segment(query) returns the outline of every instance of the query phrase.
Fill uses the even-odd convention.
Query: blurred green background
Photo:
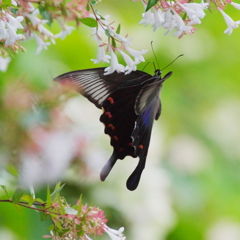
[[[161,95],[162,105],[162,116],[154,125],[147,163],[138,189],[130,193],[125,187],[125,182],[137,163],[136,159],[128,158],[118,162],[104,183],[99,181],[99,171],[112,153],[108,136],[104,135],[102,124],[98,121],[101,111],[78,94],[63,89],[51,80],[55,77],[69,71],[107,65],[102,64],[94,65],[90,59],[96,58],[97,48],[89,29],[82,25],[63,41],[58,39],[55,45],[51,45],[48,50],[35,55],[36,47],[34,40],[23,43],[28,52],[17,54],[10,64],[7,73],[0,72],[0,91],[1,101],[0,124],[0,160],[2,166],[10,162],[21,168],[24,156],[23,151],[28,149],[28,158],[37,151],[33,142],[39,131],[62,131],[62,135],[70,133],[79,135],[79,154],[73,157],[60,178],[51,180],[53,184],[59,180],[67,184],[62,193],[71,203],[75,203],[80,194],[83,194],[83,201],[91,205],[98,206],[104,210],[107,216],[109,227],[118,228],[124,226],[127,239],[138,240],[154,239],[161,240],[240,240],[240,83],[239,79],[240,59],[240,29],[235,29],[230,37],[223,33],[227,27],[221,14],[216,10],[206,11],[206,15],[194,34],[178,39],[171,34],[164,36],[164,29],[159,29],[153,33],[150,26],[138,25],[143,9],[141,2],[117,1],[103,0],[97,7],[103,15],[109,14],[116,27],[121,22],[121,34],[133,37],[133,48],[138,50],[145,49],[149,50],[145,56],[146,62],[139,65],[137,69],[142,70],[145,64],[155,60],[149,44],[152,40],[159,65],[162,69],[181,53],[185,55],[163,71],[163,75],[172,70],[174,75],[165,82]],[[41,222],[37,213],[28,209],[17,209],[9,203],[0,203],[0,239],[17,240],[33,240],[42,239],[42,235],[47,234],[49,222]],[[6,185],[10,192],[14,190],[17,180],[2,168],[0,174],[0,185]],[[226,11],[235,21],[240,19],[239,11],[230,6]],[[46,186],[40,184],[36,189],[36,195],[45,199]],[[153,74],[154,68],[150,63],[144,71]],[[6,199],[5,193],[0,190],[0,199]],[[53,24],[53,32],[57,33],[59,29]],[[49,166],[50,173],[56,171]],[[67,136],[65,144],[69,145]],[[105,237],[95,239],[109,239]]]

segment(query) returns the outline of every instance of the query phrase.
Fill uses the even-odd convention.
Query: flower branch
[[[47,191],[47,199],[48,200],[44,201],[38,198],[36,199],[31,195],[26,195],[24,190],[17,188],[12,198],[8,199],[0,200],[3,204],[5,202],[12,203],[19,206],[34,210],[41,213],[41,219],[46,220],[48,216],[53,224],[49,227],[50,231],[50,235],[43,235],[44,238],[60,239],[85,240],[91,240],[90,235],[101,235],[106,232],[112,240],[124,240],[125,238],[122,233],[125,229],[121,227],[118,231],[110,228],[106,225],[107,220],[105,216],[103,211],[97,207],[89,206],[87,204],[83,205],[82,203],[81,196],[77,201],[76,205],[72,206],[69,205],[64,197],[60,195],[60,192],[63,187],[58,183],[55,188],[51,194],[49,188]],[[1,186],[4,190],[9,197],[9,195],[5,187]]]

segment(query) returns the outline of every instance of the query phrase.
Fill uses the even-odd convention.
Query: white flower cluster
[[[123,72],[128,75],[132,71],[136,71],[136,65],[140,63],[145,61],[143,56],[148,50],[144,50],[138,51],[130,48],[132,39],[127,38],[122,36],[114,31],[112,27],[108,24],[106,20],[104,20],[104,24],[97,28],[92,28],[93,34],[94,39],[96,39],[98,43],[98,50],[97,59],[92,59],[93,63],[98,63],[101,61],[108,63],[111,61],[110,66],[105,69],[105,75],[111,74],[115,71],[119,72]],[[120,47],[116,47],[110,44],[109,41],[103,41],[103,35],[107,31],[111,38],[122,45]],[[122,57],[126,63],[126,67],[119,63],[115,52],[119,52]],[[110,54],[108,56],[105,52],[105,47]],[[129,56],[130,54],[134,59]]]
[[[193,25],[201,23],[201,19],[205,16],[204,10],[209,7],[209,3],[206,3],[202,0],[202,2],[200,3],[189,2],[185,0],[179,1],[159,1],[159,6],[157,5],[153,6],[150,10],[142,14],[143,19],[138,24],[145,24],[145,26],[151,24],[153,28],[153,31],[160,27],[167,29],[165,35],[175,29],[176,31],[173,35],[180,37],[187,33],[191,34],[196,30]],[[235,21],[228,15],[223,11],[227,4],[231,4],[236,9],[240,10],[240,3],[235,3],[230,0],[226,1],[221,1],[211,0],[217,7],[217,8],[223,16],[228,28],[223,32],[229,35],[232,33],[233,29],[238,28],[240,21]],[[147,2],[144,0],[142,0],[145,10],[147,7]]]
[[[176,33],[172,34],[180,38],[186,33],[192,34],[195,31],[194,24],[200,24],[202,19],[205,15],[204,10],[208,7],[208,3],[200,2],[202,3],[183,3],[170,1],[165,3],[164,11],[155,6],[146,12],[142,14],[143,19],[138,24],[145,24],[145,26],[152,24],[153,29],[155,32],[157,28],[161,27],[167,30],[165,35],[172,31],[172,30],[176,29]],[[181,16],[186,12],[187,17],[184,21]],[[145,9],[147,8],[147,4],[142,0]]]
[[[23,40],[24,38],[25,37],[21,34],[17,34],[17,29],[23,29],[23,27],[20,22],[22,22],[24,18],[21,16],[14,17],[9,13],[3,10],[1,11],[0,12],[1,16],[3,16],[0,20],[0,41],[5,41],[5,46],[11,46],[15,44],[18,40]],[[15,1],[11,1],[12,4],[16,6],[17,5]]]
[[[39,16],[39,10],[34,8],[31,4],[28,5],[32,8],[30,12],[25,14],[25,17],[29,19],[32,25],[35,29],[38,29],[38,35],[36,32],[32,31],[27,31],[26,33],[26,37],[28,40],[31,36],[32,37],[34,38],[36,42],[38,47],[36,51],[36,54],[40,53],[43,49],[47,49],[50,44],[50,42],[46,42],[45,39],[50,39],[50,40],[54,45],[55,43],[55,38],[59,38],[63,39],[69,34],[70,34],[74,27],[67,26],[62,19],[58,18],[58,22],[62,30],[61,32],[55,35],[48,30],[44,25],[44,24],[48,23],[48,20],[43,20],[37,17],[38,14]]]

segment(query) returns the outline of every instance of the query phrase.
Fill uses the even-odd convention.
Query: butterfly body
[[[161,105],[159,95],[163,83],[172,73],[170,71],[163,79],[159,70],[155,71],[154,77],[142,71],[136,71],[127,75],[115,72],[109,75],[104,75],[104,68],[89,69],[70,72],[59,76],[53,80],[65,84],[71,84],[75,86],[77,90],[97,107],[103,110],[100,120],[105,126],[104,132],[110,136],[110,142],[113,147],[113,152],[110,158],[103,168],[100,175],[100,177],[103,182],[118,159],[124,159],[126,156],[139,157],[138,165],[127,181],[127,188],[134,191],[137,187],[144,168],[149,146],[153,122],[159,118],[161,111]]]

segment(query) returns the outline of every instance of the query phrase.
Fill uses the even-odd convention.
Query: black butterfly
[[[103,168],[100,175],[101,180],[104,181],[114,165],[117,159],[123,159],[128,155],[134,157],[139,157],[138,165],[130,176],[127,181],[127,188],[134,191],[137,187],[144,168],[149,146],[151,133],[154,119],[158,121],[161,111],[161,103],[159,98],[159,94],[162,87],[163,82],[172,75],[172,72],[167,73],[162,79],[160,70],[156,70],[154,77],[142,71],[134,71],[129,74],[119,73],[115,72],[109,75],[104,75],[104,68],[95,68],[90,69],[68,72],[57,77],[53,80],[65,85],[70,84],[77,88],[77,91],[83,95],[97,107],[104,110],[99,120],[105,125],[105,134],[109,135],[111,139],[111,144],[114,149],[110,158]]]

